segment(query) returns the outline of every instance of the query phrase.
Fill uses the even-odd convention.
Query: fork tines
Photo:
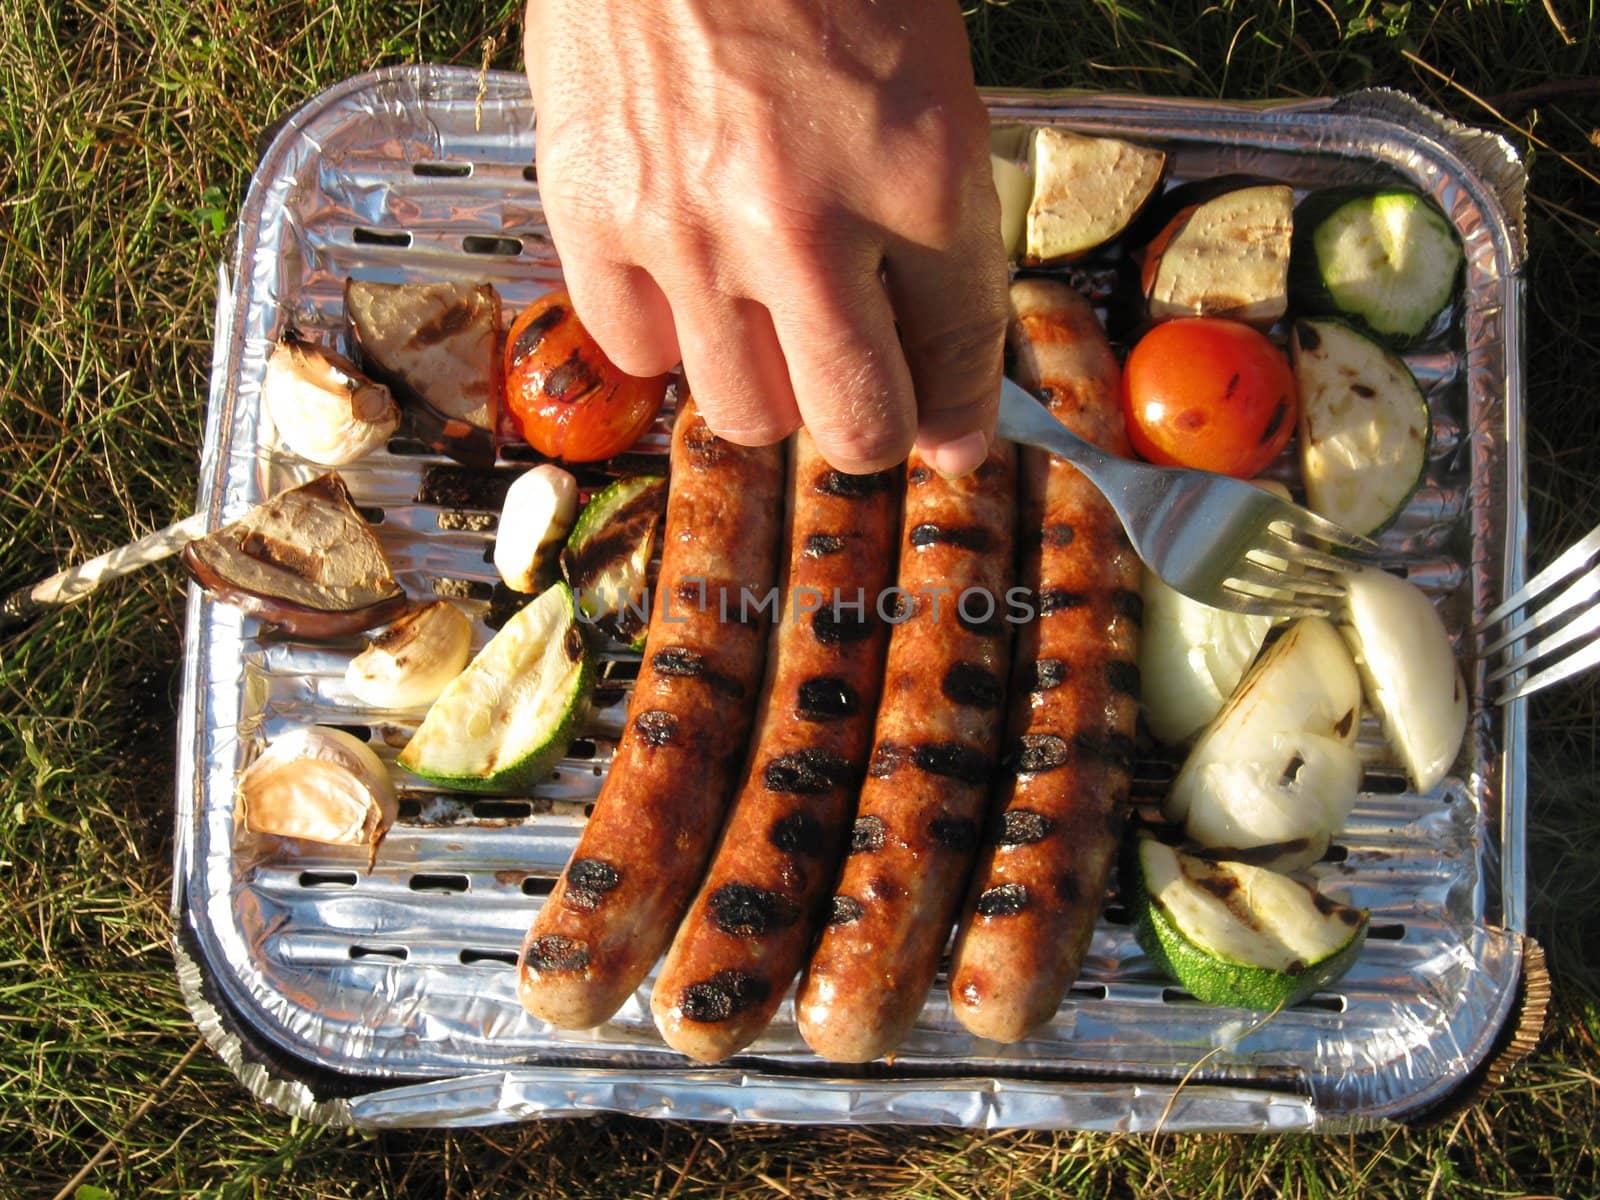
[[[1600,609],[1592,604],[1600,589],[1600,563],[1583,570],[1600,551],[1600,527],[1594,529],[1479,622],[1474,631],[1488,637],[1494,626],[1521,610],[1528,609],[1479,651],[1483,659],[1542,633],[1487,675],[1491,684],[1530,667],[1579,642],[1579,648],[1522,680],[1496,698],[1501,704],[1565,679],[1600,662],[1600,642],[1593,637],[1600,624]],[[1584,572],[1567,584],[1568,578],[1578,571]],[[1543,603],[1535,610],[1529,606],[1542,599]]]

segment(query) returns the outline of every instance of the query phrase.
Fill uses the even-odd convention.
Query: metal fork
[[[1523,641],[1518,650],[1488,674],[1487,681],[1493,685],[1566,649],[1567,653],[1503,689],[1495,698],[1501,705],[1568,678],[1600,663],[1600,640],[1594,636],[1600,625],[1600,607],[1592,603],[1600,590],[1600,564],[1588,565],[1600,552],[1600,526],[1596,527],[1542,570],[1522,588],[1484,616],[1473,630],[1482,637],[1490,636],[1498,625],[1502,631],[1479,652],[1484,660]],[[1559,590],[1555,589],[1582,569],[1583,573]],[[1501,624],[1520,610],[1521,618]]]
[[[1154,573],[1178,591],[1219,609],[1276,617],[1329,616],[1346,591],[1340,577],[1352,564],[1328,552],[1328,547],[1370,553],[1376,544],[1296,505],[1240,480],[1195,470],[1153,466],[1110,455],[1065,428],[1035,397],[1007,378],[1002,384],[997,432],[1000,437],[1039,448],[1074,464],[1105,496],[1120,519],[1138,555]]]

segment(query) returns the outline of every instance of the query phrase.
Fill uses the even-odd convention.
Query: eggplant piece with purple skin
[[[495,436],[503,391],[500,347],[502,303],[491,285],[448,282],[394,284],[351,279],[345,285],[346,313],[363,368],[374,378],[390,387],[404,411],[408,432],[427,447],[469,466],[491,468],[496,459]]]
[[[332,472],[268,498],[236,521],[188,544],[181,558],[191,574],[214,598],[261,617],[270,629],[309,639],[340,637],[392,621],[407,607],[407,597],[395,578],[380,543],[354,505],[342,478]]]

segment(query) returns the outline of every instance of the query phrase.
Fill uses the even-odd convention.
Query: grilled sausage
[[[700,878],[744,759],[766,651],[767,601],[776,579],[784,469],[781,447],[745,448],[717,439],[686,399],[675,420],[662,560],[642,662],[612,766],[570,862],[531,927],[518,962],[518,995],[529,1013],[560,1027],[588,1028],[608,1020],[640,983],[663,951]]]
[[[801,1034],[816,1053],[837,1061],[866,1062],[894,1048],[908,1034],[925,1002],[977,852],[1003,725],[1011,631],[1004,597],[1014,568],[1015,447],[999,441],[976,473],[950,482],[910,457],[897,584],[909,612],[891,631],[872,759],[859,801],[852,842],[822,935],[799,987],[795,1012]]]
[[[887,626],[875,611],[893,576],[901,481],[899,469],[865,476],[844,475],[829,468],[804,430],[793,439],[788,509],[789,553],[753,751],[706,878],[667,955],[652,992],[652,1014],[669,1045],[702,1061],[717,1061],[748,1045],[765,1028],[803,962],[833,884],[871,743],[872,721],[881,684]]]
[[[1007,741],[1011,779],[1003,782],[998,811],[970,888],[951,966],[949,992],[954,1013],[971,1032],[1000,1041],[1016,1041],[1051,1017],[1080,969],[1096,922],[1125,813],[1137,706],[1140,565],[1110,507],[1075,467],[1028,449],[1022,456],[1021,583],[1030,590],[1037,617],[1018,631]],[[1029,280],[1014,283],[1008,346],[1018,380],[1034,388],[1061,422],[1108,451],[1127,454],[1116,363],[1092,309],[1075,291],[1055,281]]]

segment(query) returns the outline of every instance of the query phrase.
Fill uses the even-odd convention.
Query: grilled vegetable
[[[1333,188],[1311,193],[1296,210],[1291,287],[1297,312],[1344,314],[1393,346],[1405,347],[1425,336],[1453,299],[1463,274],[1464,256],[1459,238],[1449,219],[1420,194],[1407,188]]]
[[[347,358],[306,339],[291,329],[283,334],[269,358],[262,385],[262,399],[284,444],[294,453],[320,466],[343,466],[384,445],[400,424],[400,412],[387,387],[368,379]]]
[[[538,586],[572,528],[578,511],[578,485],[572,474],[551,464],[539,464],[518,477],[507,490],[501,509],[493,553],[495,566],[506,586],[517,593],[533,594]]]
[[[379,542],[354,506],[344,482],[335,472],[269,498],[232,523],[186,546],[182,561],[196,580],[214,597],[263,618],[269,627],[300,637],[327,638],[356,632],[392,621],[408,603]]]
[[[437,600],[410,611],[377,636],[346,668],[346,686],[360,702],[378,708],[411,708],[430,704],[464,668],[471,657],[472,625],[449,601]]]
[[[575,592],[582,619],[597,624],[605,633],[629,644],[642,638],[650,605],[646,595],[648,573],[667,499],[667,481],[664,477],[640,475],[617,480],[592,498],[580,515],[560,559],[564,575]]]
[[[1268,1011],[1297,1003],[1339,979],[1357,959],[1366,936],[1369,912],[1332,901],[1284,875],[1243,863],[1214,861],[1177,851],[1143,832],[1135,837],[1123,868],[1123,881],[1140,947],[1196,998],[1206,1002]]]
[[[345,288],[346,311],[362,363],[374,377],[389,385],[402,405],[412,433],[431,448],[469,465],[487,467],[495,462],[494,436],[502,392],[500,354],[500,299],[493,286],[450,282],[392,284],[350,279]]]
[[[1468,717],[1466,691],[1443,621],[1425,593],[1411,583],[1377,569],[1362,569],[1346,574],[1348,623],[1341,629],[1354,654],[1369,701],[1380,717],[1387,740],[1399,755],[1418,793],[1430,791],[1443,779],[1458,755]]]
[[[1213,608],[1182,595],[1146,569],[1142,586],[1144,616],[1139,661],[1142,713],[1153,735],[1167,744],[1179,744],[1215,718],[1259,652],[1273,620]]]
[[[1030,263],[1070,261],[1108,242],[1124,231],[1157,189],[1165,164],[1165,155],[1159,150],[1112,138],[1088,136],[1052,127],[1039,127],[1030,144],[1030,165],[1034,178],[1031,202],[1027,209],[1025,258]]]
[[[1350,748],[1358,732],[1362,686],[1349,652],[1333,626],[1319,617],[1297,621],[1267,651],[1193,746],[1162,807],[1169,820],[1183,821],[1191,837],[1218,852],[1292,869],[1320,858],[1353,805],[1359,788],[1360,766]]]
[[[628,449],[652,425],[664,399],[667,379],[664,375],[646,379],[627,375],[611,362],[580,322],[565,291],[542,296],[519,315],[507,335],[504,359],[508,406],[525,440],[542,454],[572,462],[599,461]]]
[[[539,781],[565,752],[584,715],[594,675],[570,590],[558,582],[515,614],[442,693],[397,759],[409,772],[435,783],[464,790],[497,791],[527,788]]]
[[[1285,356],[1271,340],[1247,324],[1219,318],[1186,318],[1153,326],[1132,348],[1122,376],[1122,395],[1133,449],[1152,462],[1198,468],[1243,478],[1256,476],[1279,455],[1294,431],[1298,402],[1294,376]]]
[[[1296,321],[1291,342],[1292,361],[1300,399],[1299,442],[1301,469],[1309,507],[1357,534],[1373,533],[1394,521],[1418,485],[1425,464],[1430,425],[1427,403],[1405,363],[1379,344],[1336,319]]]
[[[243,830],[328,844],[374,846],[397,817],[398,806],[387,768],[369,746],[341,730],[318,726],[295,729],[273,740],[264,752],[242,772],[237,785],[237,822]]]
[[[1146,248],[1142,282],[1152,320],[1183,316],[1221,316],[1266,327],[1286,312],[1294,210],[1292,189],[1284,185],[1270,184],[1233,189],[1180,212]]]

